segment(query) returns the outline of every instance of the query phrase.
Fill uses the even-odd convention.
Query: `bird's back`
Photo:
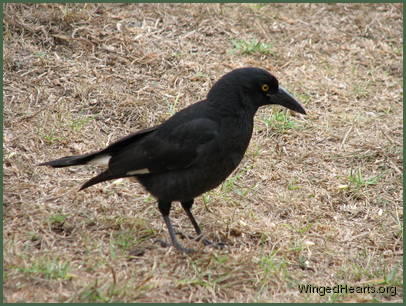
[[[188,167],[156,173],[137,175],[138,180],[147,190],[157,198],[172,201],[176,200],[183,201],[192,199],[207,191],[216,187],[228,177],[238,165],[243,157],[251,138],[253,126],[253,116],[242,113],[238,115],[234,114],[225,114],[217,112],[213,108],[213,106],[205,101],[201,101],[184,109],[169,119],[155,132],[145,137],[145,141],[148,142],[148,138],[165,138],[170,141],[177,136],[171,133],[181,125],[194,120],[207,120],[213,123],[210,130],[197,132],[192,130],[189,132],[199,138],[199,135],[214,134],[215,136],[212,140],[197,147],[197,157]],[[180,160],[185,157],[180,154],[175,157]],[[181,142],[185,139],[178,139],[177,141]]]

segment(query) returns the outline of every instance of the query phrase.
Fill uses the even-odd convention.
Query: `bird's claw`
[[[222,242],[215,243],[205,238],[204,239],[202,234],[201,234],[195,237],[194,237],[190,235],[185,235],[184,233],[180,232],[176,232],[176,235],[178,235],[183,239],[188,238],[189,240],[193,240],[198,242],[202,242],[205,246],[211,246],[218,249],[222,249],[227,246],[226,245],[226,244]]]
[[[188,254],[190,254],[196,252],[195,250],[190,248],[186,248],[182,246],[179,244],[172,244],[160,239],[158,239],[154,241],[154,243],[158,243],[161,247],[168,247],[173,246],[178,250],[183,253]]]

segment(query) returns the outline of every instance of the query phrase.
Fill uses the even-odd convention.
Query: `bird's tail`
[[[95,152],[97,153],[92,153],[81,155],[72,156],[68,156],[58,159],[46,162],[39,164],[39,166],[50,166],[56,168],[72,166],[79,165],[84,165],[90,163],[102,165],[107,165],[111,157],[111,155],[105,154],[100,154],[100,152]]]
[[[68,156],[58,159],[46,162],[39,164],[39,166],[50,166],[56,168],[72,166],[90,164],[107,165],[111,157],[112,156],[104,152],[95,152],[95,153],[73,156]],[[113,173],[111,170],[107,169],[107,170],[94,177],[83,184],[79,190],[82,190],[89,187],[93,185],[104,181],[113,179],[123,177],[123,175]]]
[[[119,175],[115,174],[108,169],[107,170],[92,178],[86,182],[81,186],[79,190],[82,190],[91,186],[97,184],[101,182],[118,178],[123,177],[123,175]]]

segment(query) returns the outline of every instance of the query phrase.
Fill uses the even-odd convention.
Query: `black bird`
[[[40,164],[57,168],[92,163],[108,165],[108,169],[82,184],[81,190],[98,183],[108,180],[126,177],[134,177],[158,200],[158,207],[166,224],[172,243],[179,251],[188,253],[194,250],[185,248],[178,242],[169,217],[172,201],[180,201],[197,234],[201,239],[201,230],[191,211],[194,198],[216,187],[228,177],[241,161],[252,136],[254,115],[259,107],[270,104],[277,104],[305,115],[303,107],[285,90],[278,84],[278,80],[267,71],[259,68],[248,67],[236,69],[226,74],[217,81],[210,90],[205,100],[193,104],[180,111],[160,125],[136,132],[113,143],[103,150],[83,155],[69,156]]]

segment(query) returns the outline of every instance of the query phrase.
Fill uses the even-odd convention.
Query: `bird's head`
[[[224,100],[224,96],[226,95],[238,94],[241,102],[252,105],[253,107],[257,108],[263,105],[274,104],[280,105],[302,114],[306,114],[305,110],[293,96],[282,87],[274,76],[265,70],[258,68],[249,67],[245,68],[238,68],[228,73],[218,80],[213,86],[208,95],[208,100],[219,100],[219,96],[223,96],[220,100]]]

